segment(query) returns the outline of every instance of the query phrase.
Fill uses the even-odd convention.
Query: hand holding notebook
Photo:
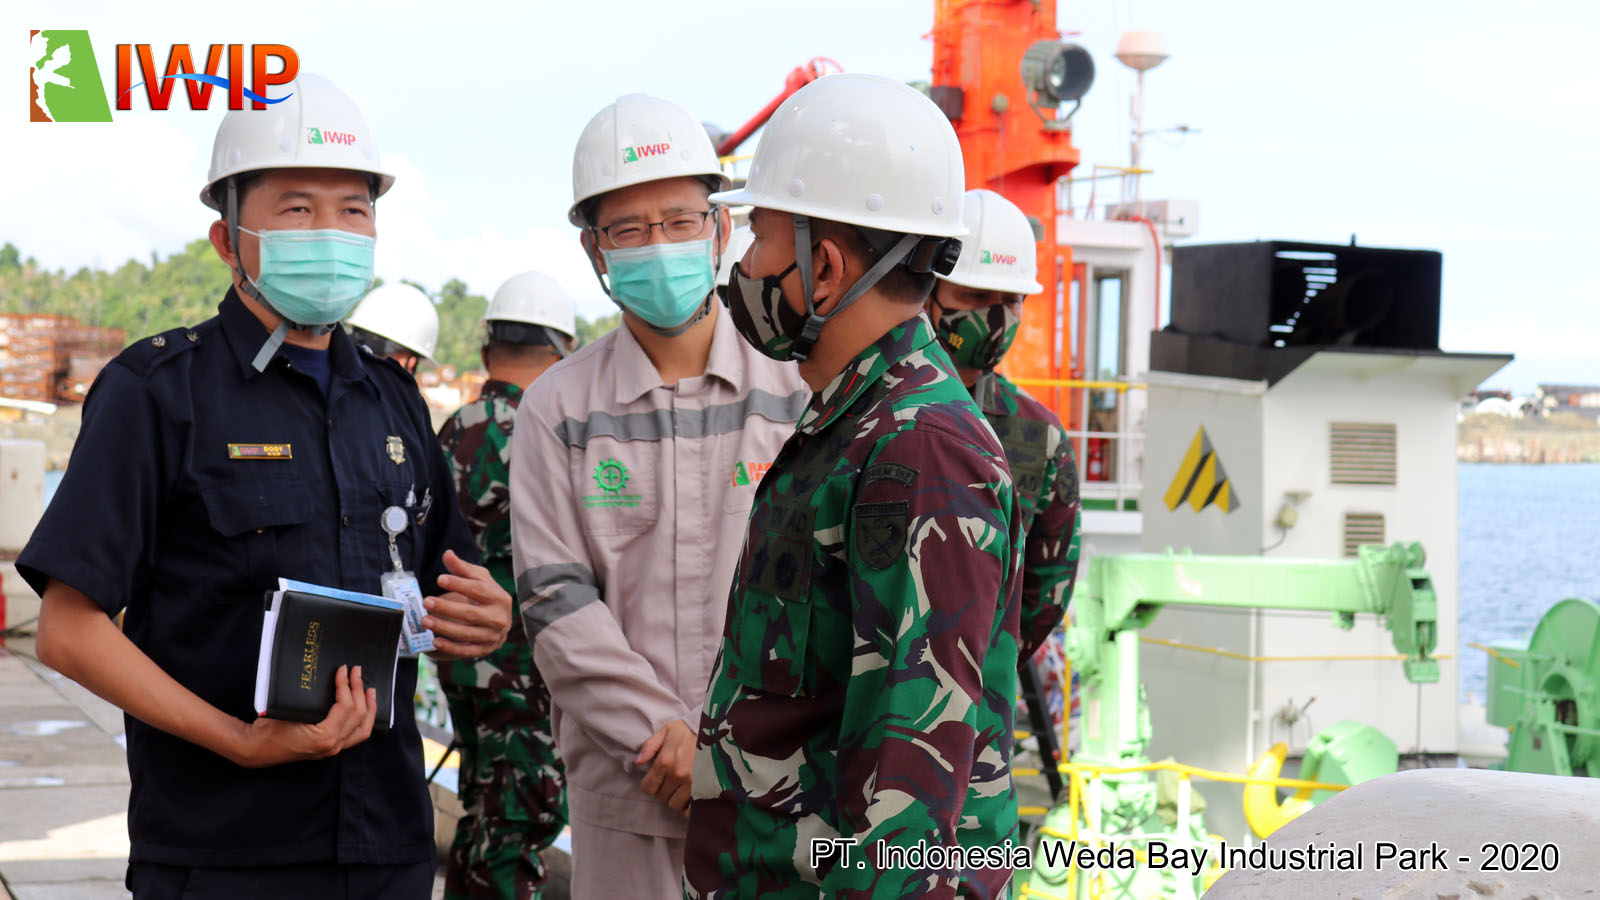
[[[270,594],[263,622],[255,692],[255,708],[260,716],[302,722],[321,722],[353,688],[346,667],[360,667],[364,686],[375,689],[376,712],[373,729],[383,732],[392,726],[394,709],[393,693],[403,615],[401,603],[373,595],[280,579],[279,590]],[[359,707],[367,702],[363,691],[351,700]]]
[[[244,742],[238,753],[229,757],[242,766],[254,768],[304,760],[330,757],[367,740],[372,734],[378,707],[376,689],[365,685],[361,667],[340,666],[333,674],[337,698],[321,722],[307,723],[261,716],[244,727]]]

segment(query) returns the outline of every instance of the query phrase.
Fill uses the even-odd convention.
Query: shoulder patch
[[[158,367],[206,342],[216,328],[216,320],[212,319],[193,327],[183,326],[137,340],[124,349],[114,360],[142,378],[147,377]]]
[[[865,470],[863,478],[863,485],[882,480],[889,480],[908,487],[915,482],[919,474],[919,470],[912,466],[890,462],[872,464]]]
[[[853,510],[855,522],[854,533],[855,551],[865,565],[878,570],[886,569],[906,553],[909,507],[907,500],[898,501],[857,504]]]

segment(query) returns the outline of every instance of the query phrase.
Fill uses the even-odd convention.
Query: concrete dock
[[[33,659],[31,638],[11,638],[0,645],[0,900],[122,900],[131,896],[123,884],[129,846],[126,818],[129,783],[123,741],[123,716],[118,709]],[[453,834],[453,819],[439,815],[439,832]],[[443,897],[442,874],[436,881],[434,898]],[[454,802],[453,795],[436,790],[436,799]]]

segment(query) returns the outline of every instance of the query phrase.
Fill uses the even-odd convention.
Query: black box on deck
[[[1442,255],[1435,251],[1390,249],[1277,241],[1183,246],[1173,248],[1170,330],[1256,347],[1341,346],[1426,350],[1438,350]]]

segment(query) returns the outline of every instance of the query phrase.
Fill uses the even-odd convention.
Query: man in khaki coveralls
[[[701,706],[725,619],[726,598],[757,484],[811,396],[793,365],[771,361],[740,338],[714,293],[716,267],[730,232],[729,213],[708,201],[710,191],[727,187],[708,137],[695,118],[671,102],[637,94],[623,97],[594,117],[580,137],[574,160],[574,202],[570,216],[607,292],[623,311],[623,325],[552,368],[530,389],[518,410],[511,466],[513,551],[518,600],[536,664],[551,689],[557,743],[567,767],[573,851],[573,895],[578,898],[679,896],[690,779]]]

